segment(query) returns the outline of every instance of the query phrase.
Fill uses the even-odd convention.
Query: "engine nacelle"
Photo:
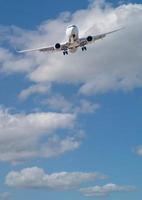
[[[61,46],[60,43],[56,43],[55,46],[56,49],[60,49]]]
[[[90,42],[94,39],[93,38],[92,36],[88,36],[87,39],[88,42]]]

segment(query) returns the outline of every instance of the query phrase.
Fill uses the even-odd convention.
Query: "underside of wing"
[[[92,43],[100,39],[102,39],[108,35],[116,32],[122,30],[122,28],[118,29],[108,32],[100,34],[93,36],[91,36],[91,35],[85,38],[81,38],[80,40],[81,46]]]
[[[43,47],[31,49],[28,49],[17,51],[19,53],[26,53],[35,51],[40,52],[52,52],[59,51],[63,51],[68,49],[68,45],[66,44],[61,44],[57,43],[55,46]]]
[[[94,42],[96,40],[97,40],[101,39],[108,35],[116,32],[122,30],[122,28],[121,28],[119,29],[118,29],[105,33],[94,36],[93,37]]]

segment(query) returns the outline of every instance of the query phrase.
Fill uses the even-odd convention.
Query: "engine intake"
[[[94,39],[93,38],[92,36],[88,36],[87,39],[88,42],[90,42]]]
[[[56,43],[55,46],[56,49],[60,49],[61,46],[60,43]]]

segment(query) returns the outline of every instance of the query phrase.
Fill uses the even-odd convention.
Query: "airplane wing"
[[[26,53],[35,51],[44,52],[52,52],[59,51],[68,50],[68,44],[67,43],[65,44],[58,44],[60,43],[56,44],[55,46],[48,46],[32,49],[28,49],[16,51],[19,53]]]
[[[93,37],[94,42],[95,41],[101,39],[102,39],[108,35],[116,32],[122,30],[122,28],[121,28],[119,29],[118,29],[105,33],[94,36]]]
[[[101,39],[102,39],[108,35],[114,33],[123,29],[124,28],[119,28],[121,29],[117,29],[112,31],[97,35],[93,36],[89,36],[86,38],[81,38],[80,41],[80,46],[86,45],[92,43],[93,43],[98,40]]]

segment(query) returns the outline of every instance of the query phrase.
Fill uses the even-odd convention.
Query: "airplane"
[[[116,29],[112,31],[105,33],[97,35],[94,36],[90,35],[86,37],[80,38],[79,35],[79,30],[77,26],[75,25],[69,25],[66,30],[66,33],[68,40],[67,42],[62,44],[58,43],[57,43],[53,46],[48,46],[33,49],[21,50],[17,52],[19,53],[23,53],[36,51],[43,52],[55,52],[62,51],[63,53],[63,55],[68,55],[68,52],[73,53],[75,53],[79,47],[83,50],[81,51],[86,51],[87,49],[87,47],[86,46],[95,42],[100,39],[102,39],[108,35],[118,31],[122,29],[123,28]]]

